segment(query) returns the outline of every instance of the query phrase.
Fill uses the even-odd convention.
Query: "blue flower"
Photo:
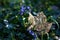
[[[25,6],[21,6],[20,13],[22,16],[25,11]]]
[[[31,30],[26,30],[32,35],[34,35],[34,32]]]
[[[31,12],[31,10],[30,6],[27,6],[26,9]]]
[[[30,6],[28,6],[22,5],[20,9],[20,14],[23,15],[26,10],[28,11],[32,11],[30,9]]]
[[[34,38],[35,40],[37,37],[37,35],[31,30],[27,30]]]
[[[21,12],[24,12],[26,10],[22,9],[21,8]]]
[[[23,12],[20,12],[20,15],[23,15]]]
[[[20,15],[24,15],[23,14],[25,10],[21,9],[20,14]]]
[[[21,9],[25,10],[27,8],[24,6],[25,5],[21,6]]]
[[[22,9],[26,9],[26,7],[24,6],[22,6]]]
[[[30,8],[28,5],[27,7],[28,11]]]

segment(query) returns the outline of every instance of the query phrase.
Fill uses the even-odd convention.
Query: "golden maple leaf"
[[[50,29],[52,25],[52,23],[47,22],[47,19],[43,12],[39,12],[41,13],[37,14],[37,16],[34,16],[30,13],[29,12],[28,22],[32,23],[31,24],[28,29],[34,28],[34,30],[39,31],[43,31],[44,29],[45,32],[49,32]]]

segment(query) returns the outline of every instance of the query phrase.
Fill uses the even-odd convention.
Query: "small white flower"
[[[49,16],[52,17],[54,16]]]
[[[55,30],[55,28],[52,29]]]
[[[7,23],[6,27],[8,28],[9,25]]]
[[[25,20],[25,18],[22,19]]]
[[[5,19],[4,22],[8,22],[9,21]]]
[[[55,36],[55,39],[59,39],[58,36]]]
[[[60,38],[58,39],[59,40],[60,40]]]
[[[22,3],[25,3],[25,0],[22,0]]]
[[[9,29],[13,27],[12,26],[11,24],[6,24],[6,26],[5,27]]]
[[[9,13],[12,14],[12,13],[13,12]]]
[[[7,9],[3,8],[2,11],[3,9],[3,11]]]
[[[16,18],[18,17],[17,15]]]

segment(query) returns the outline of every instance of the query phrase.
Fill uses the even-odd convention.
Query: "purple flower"
[[[30,6],[26,6],[22,5],[20,9],[20,14],[23,15],[26,10],[29,11],[31,11]]]
[[[25,6],[21,6],[20,12],[20,16],[21,14],[22,16],[25,11]]]
[[[31,30],[26,30],[32,35],[34,35],[34,32]]]
[[[23,12],[20,12],[20,15],[23,15]]]
[[[29,33],[32,35],[34,35],[34,32],[31,30],[29,30]]]
[[[30,6],[27,6],[26,9],[31,12],[31,10]]]
[[[28,5],[27,7],[28,11],[30,8]]]
[[[22,9],[21,8],[21,12],[24,12],[26,10]]]
[[[20,8],[25,10],[27,8],[24,6],[20,6],[22,7]]]
[[[32,30],[27,30],[34,38],[35,40],[37,36]]]

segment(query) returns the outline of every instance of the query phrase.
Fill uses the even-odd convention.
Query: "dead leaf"
[[[34,16],[30,13],[29,12],[28,22],[32,23],[31,24],[28,29],[34,28],[34,30],[39,31],[43,31],[44,29],[45,32],[49,32],[50,29],[52,25],[52,23],[47,22],[47,19],[43,12],[39,12],[41,13],[37,14],[37,16]]]

